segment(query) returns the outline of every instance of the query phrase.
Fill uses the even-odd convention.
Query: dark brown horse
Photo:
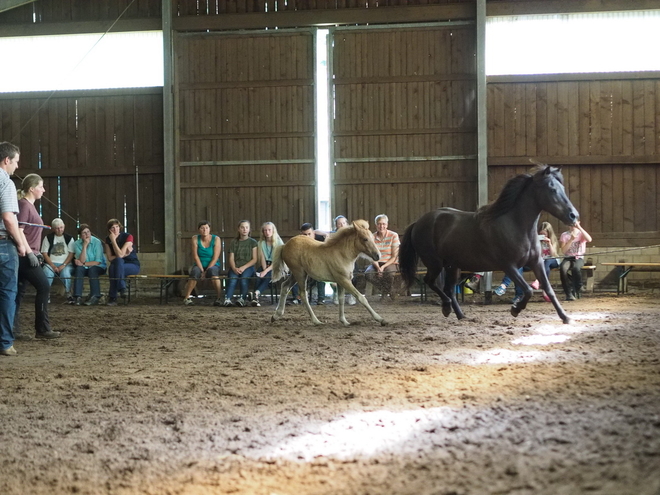
[[[465,317],[456,298],[455,288],[461,269],[469,271],[504,271],[524,293],[523,300],[512,305],[511,314],[516,317],[525,307],[532,294],[532,290],[517,269],[526,265],[531,268],[564,323],[571,323],[558,301],[545,273],[537,231],[537,224],[541,211],[546,211],[568,225],[574,225],[580,216],[566,194],[560,169],[548,166],[540,166],[529,174],[521,174],[509,180],[496,200],[490,205],[483,207],[476,212],[467,212],[449,208],[441,208],[425,214],[406,229],[399,252],[401,276],[409,287],[415,279],[417,265],[419,257],[427,268],[425,282],[441,297],[443,314],[448,317],[453,309],[459,319]],[[444,270],[444,289],[440,284],[440,278]]]

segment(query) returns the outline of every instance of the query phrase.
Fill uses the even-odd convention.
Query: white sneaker
[[[241,307],[245,307],[246,305],[246,301],[241,297],[236,300],[236,306]]]
[[[194,305],[194,301],[192,297],[186,297],[183,302],[186,306],[190,305]]]
[[[225,299],[223,305],[223,306],[228,307],[232,306],[231,300],[229,299]]]
[[[347,304],[353,306],[351,305],[356,305],[357,301],[354,295],[353,294],[349,294],[347,297]]]

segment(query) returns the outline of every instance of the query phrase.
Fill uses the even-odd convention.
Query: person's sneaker
[[[35,338],[40,339],[53,339],[60,338],[61,334],[60,332],[50,331],[48,332],[40,333],[36,333],[36,334]]]
[[[292,302],[292,304],[297,305],[298,305],[302,304],[301,300],[298,296],[298,298],[294,298]]]
[[[324,299],[318,299],[316,302],[317,305],[324,305],[325,303]]]
[[[0,350],[0,355],[9,356],[14,356],[18,353],[17,352],[13,346],[8,347],[10,348]]]
[[[216,298],[216,299],[213,304],[213,306],[219,307],[223,305],[223,300],[220,298]]]
[[[76,298],[75,298],[72,296],[67,296],[67,299],[66,304],[73,305],[77,304],[76,303]]]
[[[504,284],[500,284],[497,288],[495,288],[494,292],[497,296],[501,296],[505,294],[507,288]]]
[[[520,302],[521,302],[523,297],[521,296],[515,296],[512,301],[512,304],[515,305],[516,305]]]
[[[478,292],[480,283],[480,277],[476,275],[472,277],[465,283],[466,288],[467,287],[474,292]]]
[[[105,305],[110,306],[117,306],[117,303],[116,298],[108,298],[107,304]]]
[[[235,304],[236,304],[237,307],[245,307],[246,305],[246,301],[241,297],[237,299]]]
[[[183,303],[187,306],[194,305],[194,301],[192,297],[188,297],[184,299]]]
[[[223,305],[225,307],[231,307],[232,305],[232,303],[230,299],[225,299]]]
[[[75,305],[78,306],[82,305],[83,303],[82,297],[76,297],[75,300]]]
[[[531,283],[530,282],[530,286],[535,290],[538,290],[540,286],[540,282],[537,280],[536,280]]]
[[[251,306],[254,307],[260,307],[261,305],[259,301],[259,295],[255,294],[251,301]]]
[[[347,304],[351,306],[356,304],[357,302],[357,301],[354,295],[350,294],[347,297],[347,301],[346,299]]]
[[[551,302],[551,299],[550,298],[544,290],[543,295],[543,299],[547,302]]]
[[[101,297],[96,296],[92,296],[84,303],[86,306],[90,306],[99,304],[100,298]]]
[[[568,294],[570,295],[567,295],[565,300],[568,301],[575,301],[576,299],[574,295],[572,294]]]
[[[25,334],[21,332],[17,333],[15,331],[14,336],[14,340],[25,341],[30,341],[34,339],[35,338],[31,335]]]

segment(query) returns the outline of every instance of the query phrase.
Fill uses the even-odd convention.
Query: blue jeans
[[[502,280],[501,284],[506,286],[507,287],[509,286],[512,281],[510,277],[509,276],[505,274],[505,275]],[[523,293],[522,289],[521,289],[516,286],[515,289],[515,296],[522,299]],[[518,271],[521,275],[522,274],[526,267],[524,268],[519,268]],[[527,268],[527,271],[529,271],[529,268]]]
[[[272,271],[268,271],[265,276],[259,279],[256,287],[255,292],[257,291],[261,294],[263,294],[267,289],[272,278]]]
[[[557,259],[555,258],[549,258],[544,260],[544,266],[547,277],[549,278],[550,274],[550,270],[553,269],[559,268],[559,264]]]
[[[75,276],[73,297],[82,297],[84,278],[85,276],[89,277],[90,289],[90,297],[101,297],[99,276],[104,274],[107,268],[97,265],[89,267],[81,266],[75,266]]]
[[[129,275],[137,275],[140,270],[140,265],[133,263],[125,263],[124,258],[116,258],[110,263],[109,272],[110,284],[108,297],[112,300],[116,299],[118,292],[125,290],[126,286],[125,277]]]
[[[225,294],[225,299],[231,299],[233,295],[236,286],[240,278],[241,293],[241,297],[246,300],[249,288],[249,278],[254,277],[255,275],[255,270],[254,266],[248,268],[240,275],[229,269],[229,277]]]
[[[69,264],[57,275],[49,265],[45,264],[43,266],[43,270],[47,278],[49,285],[52,285],[53,280],[56,276],[60,278],[66,289],[67,295],[71,295],[71,285],[74,265]],[[54,263],[55,266],[58,267],[62,265],[61,263]]]
[[[14,341],[13,326],[16,307],[16,301],[18,281],[18,270],[19,262],[18,253],[15,245],[12,240],[8,239],[0,240],[0,349],[5,350],[11,347]]]

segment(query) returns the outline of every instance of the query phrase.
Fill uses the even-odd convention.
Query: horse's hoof
[[[445,317],[448,317],[451,313],[451,308],[449,307],[444,307],[443,305],[442,312]]]
[[[274,323],[277,319],[275,315],[274,314],[271,318],[271,323]]]
[[[388,324],[388,322],[387,321],[383,319],[383,320],[380,321],[381,326],[387,326]]]
[[[573,320],[569,317],[565,317],[567,318],[563,319],[563,324],[572,324],[573,322]]]
[[[519,314],[521,310],[517,308],[513,307],[511,309],[511,314],[513,317],[517,317]]]

